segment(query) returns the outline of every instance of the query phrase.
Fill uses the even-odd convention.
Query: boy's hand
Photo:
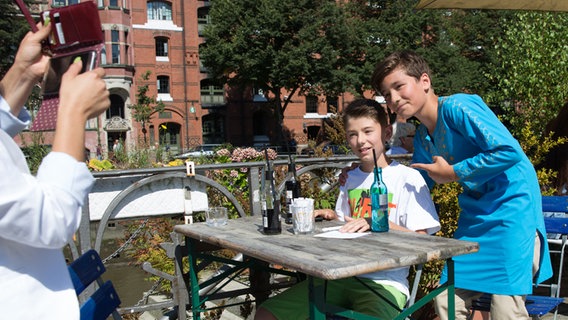
[[[347,216],[345,216],[345,221],[347,222],[339,231],[341,232],[356,233],[361,233],[370,230],[370,226],[367,221],[367,220],[363,218],[359,218],[355,219]]]
[[[314,210],[314,217],[316,217],[321,216],[323,219],[328,220],[332,220],[337,219],[337,216],[334,210],[330,209],[318,209]]]
[[[359,163],[355,162],[353,162],[350,166],[342,168],[341,172],[338,179],[340,185],[343,186],[344,186],[347,180],[349,171],[353,170],[359,166]]]
[[[432,164],[425,164],[419,163],[411,164],[412,168],[425,170],[432,179],[437,183],[441,184],[451,182],[458,181],[458,178],[452,166],[442,157],[438,156],[435,156],[432,158],[433,162]]]

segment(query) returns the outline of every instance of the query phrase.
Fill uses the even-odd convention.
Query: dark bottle
[[[374,181],[371,187],[370,191],[371,197],[372,217],[371,230],[374,232],[386,232],[389,230],[388,213],[388,193],[387,188],[382,179],[382,168],[375,166],[374,171]]]
[[[274,194],[274,190],[273,173],[269,168],[266,172],[264,184],[263,189],[261,195],[261,202],[263,222],[263,232],[270,235],[275,234],[281,234],[280,209],[280,201],[275,199]]]
[[[291,208],[292,203],[293,199],[301,197],[300,184],[298,180],[297,181],[296,170],[294,160],[291,156],[290,161],[288,165],[288,178],[285,183],[286,193],[286,201],[285,224],[293,224],[293,220]]]

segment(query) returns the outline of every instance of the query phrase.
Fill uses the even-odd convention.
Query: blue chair
[[[80,310],[80,320],[105,320],[112,314],[113,319],[117,320],[122,319],[117,309],[121,302],[111,282],[102,280],[101,276],[106,270],[106,269],[97,251],[91,249],[70,264],[68,268],[76,293],[79,297],[89,286],[95,282],[98,287],[81,305]]]
[[[542,203],[547,239],[550,249],[550,254],[559,256],[558,268],[554,278],[537,286],[550,288],[550,296],[528,295],[525,302],[528,314],[534,318],[538,318],[554,310],[554,320],[556,320],[558,311],[558,306],[562,303],[564,299],[560,297],[560,292],[565,251],[568,237],[568,201],[568,196],[542,196]],[[472,303],[472,318],[475,311],[489,311],[491,303],[491,294],[485,294]]]

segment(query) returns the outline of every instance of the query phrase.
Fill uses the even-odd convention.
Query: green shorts
[[[397,316],[400,312],[394,308],[354,278],[350,278],[328,281],[327,286],[326,302],[335,305],[373,316],[386,319],[391,319]],[[309,315],[308,286],[308,281],[306,280],[265,301],[260,307],[264,308],[269,311],[278,319],[308,319]],[[405,295],[394,287],[387,285],[378,284],[369,279],[359,278],[367,285],[400,308],[404,308],[407,299]],[[323,280],[319,279],[314,279],[315,284],[323,284]]]

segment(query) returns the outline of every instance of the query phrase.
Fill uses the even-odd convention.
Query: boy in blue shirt
[[[541,204],[541,194],[535,170],[518,143],[478,95],[458,94],[438,98],[432,87],[429,67],[423,58],[411,51],[400,51],[390,55],[377,65],[372,78],[372,86],[383,95],[390,110],[405,119],[416,117],[421,123],[416,132],[414,142],[413,167],[419,169],[430,186],[436,183],[458,182],[464,189],[458,200],[461,210],[454,238],[477,242],[481,245],[479,252],[455,257],[456,319],[466,319],[471,301],[485,292],[493,294],[491,312],[493,319],[529,319],[524,303],[524,295],[532,293],[533,272],[537,282],[545,281],[552,274],[545,233]],[[447,319],[447,296],[438,296],[435,305],[441,320]],[[441,282],[446,280],[444,273]]]

